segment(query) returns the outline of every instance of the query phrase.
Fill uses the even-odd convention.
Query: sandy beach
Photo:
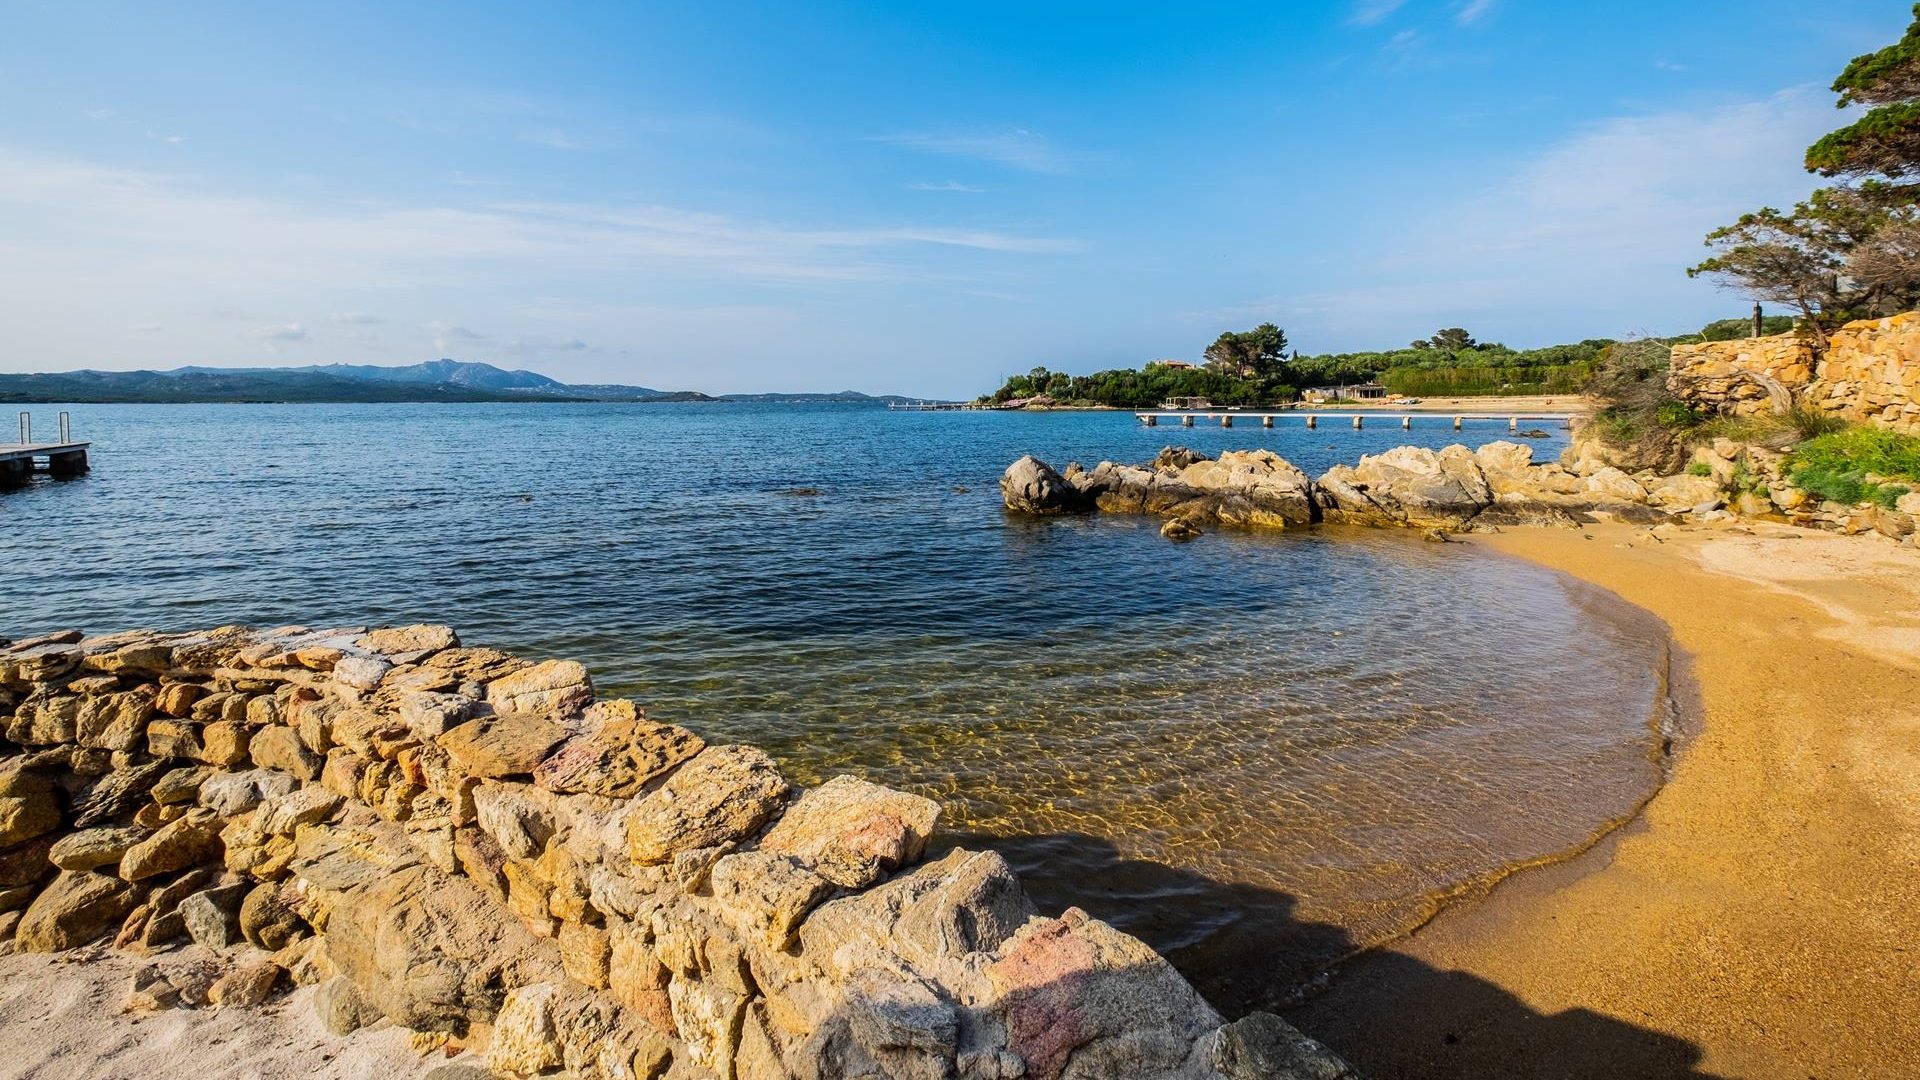
[[[1375,1077],[1884,1077],[1920,1075],[1920,1023],[1911,1005],[1920,992],[1920,714],[1920,554],[1864,539],[1768,527],[1742,532],[1654,533],[1615,525],[1572,531],[1529,530],[1471,539],[1487,549],[1536,561],[1608,589],[1664,619],[1689,659],[1676,692],[1698,704],[1667,783],[1637,821],[1576,860],[1514,875],[1482,901],[1453,908],[1412,938],[1355,962],[1326,993],[1289,1016]]]
[[[133,974],[150,963],[179,959],[172,953],[146,958],[98,946],[63,954],[16,954],[0,957],[0,1029],[5,1031],[6,1052],[0,1055],[0,1077],[30,1080],[148,1080],[165,1077],[199,1080],[382,1080],[423,1075],[445,1060],[437,1053],[422,1055],[410,1047],[407,1031],[385,1023],[341,1038],[326,1031],[310,1006],[314,988],[309,986],[260,1008],[177,1008],[145,1013],[125,1011]]]

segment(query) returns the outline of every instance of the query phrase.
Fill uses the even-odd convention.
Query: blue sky
[[[564,379],[727,391],[842,389],[969,397],[1034,364],[1080,371],[1195,355],[1221,330],[1275,320],[1309,353],[1395,346],[1447,324],[1517,346],[1685,329],[1744,310],[1740,299],[1683,277],[1707,229],[1759,204],[1793,201],[1815,185],[1797,164],[1805,144],[1842,121],[1825,87],[1848,58],[1898,39],[1908,4],[1827,0],[1561,5],[1532,0],[1356,0],[1340,3],[1032,4],[169,4],[11,1],[0,41],[0,370],[417,361],[443,355],[534,368]]]

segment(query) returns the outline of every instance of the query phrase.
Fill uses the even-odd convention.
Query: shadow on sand
[[[1416,1078],[1583,1080],[1714,1078],[1699,1067],[1703,1051],[1688,1041],[1580,1008],[1542,1015],[1494,983],[1461,972],[1439,970],[1397,952],[1377,949],[1346,962],[1332,979],[1333,991],[1316,995],[1315,976],[1332,960],[1353,954],[1352,940],[1340,927],[1296,919],[1294,896],[1268,888],[1219,882],[1178,868],[1122,856],[1108,840],[1077,832],[1006,837],[962,836],[947,838],[949,845],[996,848],[1017,867],[1042,912],[1054,913],[1073,904],[1156,947],[1229,1019],[1256,1009],[1275,1011],[1349,1060],[1373,1080]]]

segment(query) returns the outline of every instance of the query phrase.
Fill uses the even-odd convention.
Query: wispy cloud
[[[91,119],[98,121],[103,121],[115,118],[116,114],[114,110],[103,108],[96,108],[94,109],[87,109],[82,111],[83,115]]]
[[[1043,135],[1021,128],[994,131],[956,131],[914,132],[877,136],[873,140],[916,152],[979,160],[1019,170],[1044,174],[1058,174],[1068,172],[1073,164],[1072,156],[1059,149]]]
[[[148,129],[145,133],[146,139],[172,144],[178,144],[187,141],[185,136],[174,134],[164,135]]]
[[[1687,284],[1681,269],[1702,257],[1701,236],[1750,209],[1800,199],[1811,185],[1800,166],[1801,149],[1835,122],[1832,108],[1809,86],[1760,99],[1615,117],[1586,125],[1503,170],[1508,178],[1482,196],[1423,212],[1424,227],[1394,232],[1390,248],[1342,275],[1368,284],[1302,295],[1263,298],[1243,306],[1268,318],[1283,314],[1331,332],[1389,341],[1443,322],[1499,313],[1514,323],[1533,311],[1581,312],[1597,332],[1628,332],[1702,306],[1705,286]],[[1394,311],[1397,323],[1381,324],[1380,312]],[[1489,325],[1488,334],[1514,332]],[[1650,328],[1671,333],[1677,324]]]
[[[548,148],[569,151],[580,151],[594,149],[594,144],[584,139],[559,129],[543,129],[526,133],[522,137],[523,141]]]
[[[350,326],[363,326],[376,324],[381,321],[377,316],[360,312],[334,312],[329,317],[329,321],[335,325]]]
[[[149,337],[157,335],[163,332],[164,328],[161,324],[153,322],[137,322],[128,325],[127,331],[130,336],[143,337]]]
[[[1466,0],[1458,8],[1455,15],[1455,21],[1462,25],[1470,25],[1480,20],[1491,13],[1496,4],[1497,0]]]
[[[1403,6],[1406,0],[1355,0],[1352,6],[1347,20],[1350,24],[1358,26],[1373,26],[1383,22]]]
[[[956,181],[947,181],[939,182],[922,181],[906,184],[909,190],[928,192],[983,193],[986,189],[982,187],[966,184]]]
[[[426,328],[432,336],[435,349],[444,353],[462,347],[475,347],[488,345],[493,342],[493,338],[463,326],[434,321],[427,324]]]
[[[254,330],[252,337],[271,343],[289,343],[307,340],[308,332],[305,326],[297,321],[285,324],[264,326]]]

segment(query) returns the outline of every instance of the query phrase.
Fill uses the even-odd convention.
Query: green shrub
[[[1847,504],[1870,502],[1890,508],[1920,480],[1920,437],[1875,428],[1852,427],[1811,438],[1794,450],[1788,464],[1791,480],[1798,487],[1817,498]]]
[[[1699,426],[1706,418],[1701,412],[1683,401],[1669,400],[1660,403],[1655,410],[1655,419],[1660,426],[1671,429],[1689,429]]]
[[[1712,477],[1712,468],[1705,461],[1695,461],[1688,466],[1686,471],[1690,475],[1701,477]]]

